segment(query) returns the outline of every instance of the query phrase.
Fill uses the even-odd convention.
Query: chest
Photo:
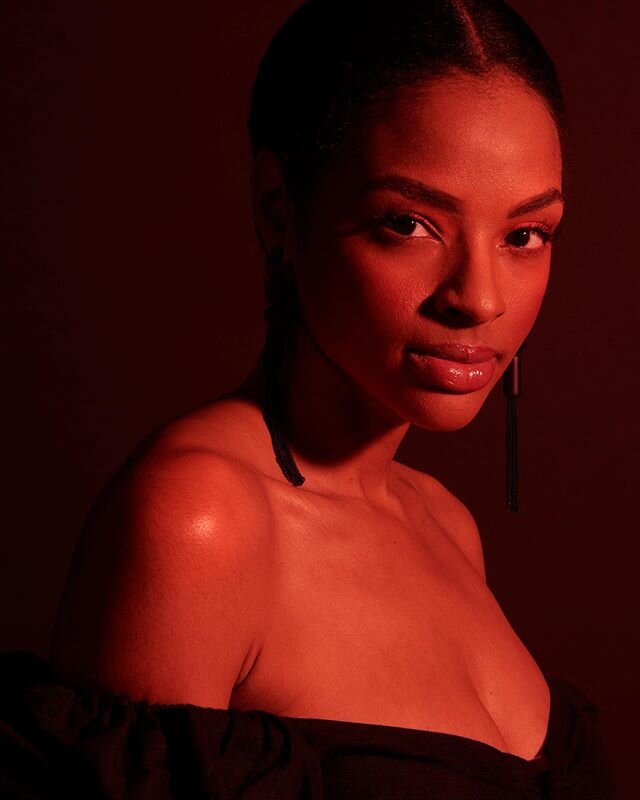
[[[277,588],[259,656],[246,679],[234,691],[230,705],[240,708],[257,708],[289,716],[340,719],[446,732],[484,741],[498,748],[534,756],[546,732],[548,705],[546,683],[533,659],[507,621],[490,590],[445,533],[434,526],[417,537],[410,525],[369,515],[351,515],[348,531],[332,515],[311,519],[307,513],[304,526],[294,526],[281,536]]]

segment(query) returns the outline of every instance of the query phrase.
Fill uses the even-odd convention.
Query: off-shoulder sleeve
[[[55,680],[49,663],[29,651],[16,650],[0,653],[0,796],[5,800],[43,800],[48,798],[123,800],[291,800],[323,800],[321,759],[294,720],[263,712],[215,709],[191,705],[163,705],[131,700],[124,696],[80,690]]]

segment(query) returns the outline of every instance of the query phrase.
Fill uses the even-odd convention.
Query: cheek
[[[302,263],[296,277],[303,309],[308,324],[321,343],[335,342],[348,349],[352,346],[363,353],[374,350],[379,358],[385,350],[395,350],[404,343],[411,315],[419,305],[419,299],[412,296],[417,289],[406,270],[386,254],[376,253],[375,249],[359,247],[356,242],[340,240],[330,247],[325,246],[321,251],[317,249]]]

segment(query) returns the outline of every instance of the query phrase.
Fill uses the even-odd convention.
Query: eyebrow
[[[362,188],[362,193],[368,193],[377,190],[389,190],[400,194],[409,199],[454,213],[459,213],[462,206],[462,201],[450,194],[410,178],[401,176],[391,175],[373,179],[365,184]],[[524,201],[510,210],[507,215],[509,219],[544,208],[557,202],[563,203],[563,196],[560,190],[556,188],[551,188],[546,191]]]
[[[365,184],[362,188],[362,193],[367,193],[379,190],[389,190],[400,194],[410,200],[430,205],[446,211],[459,212],[462,202],[455,197],[441,190],[436,189],[416,180],[402,176],[390,175],[373,179]]]
[[[563,196],[560,190],[556,188],[552,188],[523,202],[511,210],[508,214],[509,219],[541,209],[553,204],[559,202],[564,204]]]

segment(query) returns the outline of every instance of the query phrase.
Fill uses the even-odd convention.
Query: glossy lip
[[[429,345],[418,347],[411,347],[407,348],[408,352],[420,355],[432,356],[454,362],[469,364],[482,363],[498,356],[498,352],[494,349],[490,347],[482,345],[477,346],[451,342],[434,345]]]
[[[408,367],[423,385],[437,391],[458,394],[463,394],[479,390],[488,385],[494,376],[498,361],[496,352],[490,348],[448,344],[439,348],[436,353],[407,349],[408,355]],[[444,352],[455,355],[454,359],[445,357]]]

